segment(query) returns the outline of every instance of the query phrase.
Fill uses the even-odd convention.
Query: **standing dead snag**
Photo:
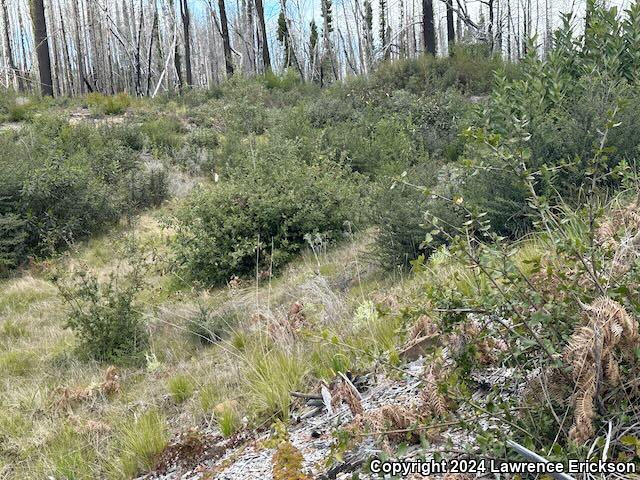
[[[45,10],[43,0],[31,0],[31,8],[34,30],[35,44],[39,68],[40,83],[43,96],[53,96],[53,86],[49,48]]]

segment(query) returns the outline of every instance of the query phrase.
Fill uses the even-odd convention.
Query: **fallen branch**
[[[321,395],[313,394],[309,394],[293,391],[294,392],[290,392],[290,395],[295,398],[298,398],[308,400],[322,400],[322,396]]]
[[[550,463],[547,459],[531,451],[517,443],[511,440],[507,440],[507,445],[528,460],[538,463]],[[557,480],[575,480],[574,478],[566,474],[562,473],[548,473],[551,477]]]

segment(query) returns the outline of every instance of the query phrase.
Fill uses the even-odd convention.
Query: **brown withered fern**
[[[121,391],[120,378],[115,366],[109,366],[105,372],[104,381],[86,386],[66,387],[59,386],[54,389],[52,393],[52,407],[59,409],[69,409],[78,403],[87,402],[93,400],[100,395],[109,396]]]
[[[339,382],[332,388],[331,393],[332,400],[331,403],[334,408],[343,402],[347,404],[353,416],[356,417],[364,413],[360,395],[354,385],[347,379],[341,378]]]
[[[424,420],[423,414],[420,410],[419,405],[407,405],[389,404],[366,412],[356,417],[347,429],[350,433],[359,434],[366,432],[375,436],[380,435],[381,445],[384,450],[390,454],[393,450],[390,444],[409,441],[417,441],[420,436],[412,434],[413,427],[417,427],[418,424]],[[426,431],[427,436],[430,437],[430,432]]]
[[[633,202],[625,207],[613,210],[599,226],[596,230],[595,235],[595,240],[601,245],[611,247],[615,247],[618,242],[616,238],[621,231],[631,231],[635,232],[640,230],[640,216],[638,202]]]
[[[622,275],[630,270],[634,262],[640,255],[640,215],[638,205],[637,200],[623,208],[613,210],[600,225],[595,232],[595,239],[598,245],[613,252],[613,257],[611,261],[611,270],[609,275],[615,277]]]
[[[435,324],[430,316],[426,315],[421,315],[416,321],[409,329],[409,337],[408,342],[427,336],[437,335],[439,333],[439,329]]]
[[[629,316],[620,304],[606,297],[600,297],[591,304],[583,306],[583,325],[575,331],[564,351],[564,358],[572,368],[572,377],[576,384],[574,421],[569,433],[570,438],[579,443],[585,442],[594,435],[593,421],[596,415],[595,403],[604,387],[609,388],[616,387],[620,381],[619,361],[623,358],[633,358],[634,352],[639,343],[637,321]]]
[[[438,389],[438,383],[442,381],[442,369],[433,363],[425,372],[423,380],[423,387],[420,393],[420,397],[423,403],[424,412],[434,416],[443,416],[447,411],[447,402],[444,396]]]
[[[476,361],[481,365],[492,365],[498,360],[498,353],[508,351],[508,347],[502,339],[486,334],[486,328],[475,318],[468,319],[468,321],[458,324],[454,330],[447,338],[446,343],[450,351],[454,357],[465,351],[469,345],[473,345],[475,349],[475,353]]]

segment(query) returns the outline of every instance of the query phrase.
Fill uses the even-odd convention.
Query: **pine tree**
[[[324,63],[328,63],[331,69],[333,75],[333,79],[338,79],[338,73],[336,63],[333,52],[333,48],[331,38],[331,33],[335,30],[333,29],[332,6],[332,0],[322,0],[321,7],[321,13],[323,20],[323,51],[321,61],[321,81],[324,81],[325,77],[324,73],[326,69]]]

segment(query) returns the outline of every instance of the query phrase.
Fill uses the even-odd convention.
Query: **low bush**
[[[450,233],[455,234],[453,229],[462,223],[464,216],[462,208],[445,199],[458,195],[462,184],[462,173],[459,168],[452,166],[438,167],[437,163],[434,162],[409,169],[401,182],[383,184],[377,192],[373,212],[373,222],[378,229],[374,251],[379,263],[387,268],[404,267],[420,255],[427,255],[436,247],[449,241],[442,236],[432,239],[428,246],[423,244],[433,226],[425,216],[426,211],[444,220],[451,228]]]
[[[424,157],[424,152],[411,138],[410,132],[412,128],[410,121],[405,121],[393,116],[387,116],[380,118],[372,119],[371,123],[365,122],[349,122],[336,125],[325,130],[322,139],[322,148],[328,156],[338,162],[346,164],[354,170],[374,178],[386,177],[399,174],[413,163],[419,163]]]
[[[106,95],[94,92],[87,95],[87,104],[92,112],[95,114],[104,115],[119,115],[125,112],[130,106],[132,102],[131,97],[125,93],[121,93],[114,95]]]
[[[86,271],[77,271],[71,281],[56,279],[62,298],[68,309],[66,327],[71,329],[76,335],[81,353],[101,362],[137,363],[143,360],[143,354],[148,344],[148,334],[145,327],[141,310],[135,303],[136,294],[143,288],[143,272],[140,263],[135,263],[130,267],[125,267],[126,273],[112,273],[106,281],[100,282],[96,276]]]
[[[147,138],[151,148],[166,153],[171,153],[177,150],[183,144],[183,140],[185,129],[179,118],[175,116],[163,116],[144,122],[141,127],[142,132]]]
[[[8,92],[4,92],[0,97],[0,121],[21,122],[31,120],[37,110],[43,106],[42,101],[34,97],[21,96],[15,92],[10,91]]]
[[[267,145],[258,152],[261,156],[254,165],[238,166],[217,184],[203,186],[194,191],[177,212],[175,223],[178,232],[173,246],[178,262],[192,279],[208,285],[224,283],[233,275],[245,275],[259,270],[264,272],[281,267],[305,246],[305,235],[319,233],[333,240],[340,238],[345,222],[359,222],[364,208],[362,189],[357,177],[338,165],[330,162],[308,164],[297,159],[293,148],[285,144],[277,150],[275,146]]]
[[[489,92],[493,84],[493,72],[504,65],[502,59],[497,55],[491,55],[487,44],[462,44],[454,47],[453,55],[446,57],[436,57],[425,55],[418,58],[410,59],[396,60],[382,64],[373,74],[373,83],[378,88],[398,90],[404,89],[417,93],[423,93],[432,94],[444,91],[451,87],[455,87],[466,93],[477,95]]]

